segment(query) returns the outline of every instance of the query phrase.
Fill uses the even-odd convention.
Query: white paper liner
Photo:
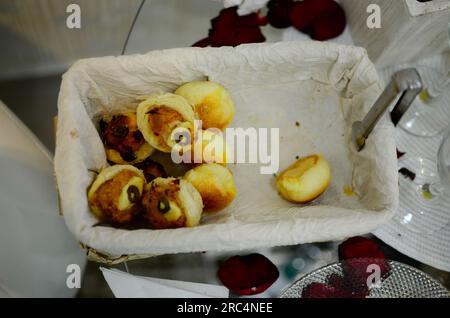
[[[63,211],[67,226],[83,244],[103,253],[111,255],[146,254],[162,254],[214,250],[218,251],[246,249],[342,239],[349,236],[370,232],[391,218],[398,205],[398,183],[393,127],[384,119],[378,124],[362,152],[356,153],[350,143],[352,121],[361,119],[372,105],[380,92],[376,70],[362,48],[307,41],[244,45],[234,48],[184,48],[150,52],[144,55],[96,58],[77,61],[63,77],[58,104],[59,112],[55,166]],[[326,193],[312,204],[304,206],[288,203],[279,197],[275,188],[273,176],[259,174],[260,164],[244,164],[230,165],[237,187],[237,197],[229,207],[217,214],[203,218],[199,227],[164,230],[126,230],[92,226],[99,221],[89,212],[86,192],[95,175],[88,170],[98,170],[107,165],[104,148],[94,125],[102,114],[134,109],[138,102],[137,97],[163,91],[169,93],[182,83],[206,78],[221,83],[229,90],[236,103],[236,114],[232,127],[280,127],[280,170],[294,161],[295,157],[320,152],[331,164],[333,176],[332,182]],[[356,195],[348,196],[343,191],[344,185],[352,185]]]

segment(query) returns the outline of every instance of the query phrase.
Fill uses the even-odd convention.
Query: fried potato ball
[[[286,200],[297,203],[306,203],[312,201],[321,195],[326,190],[330,183],[331,179],[331,169],[329,163],[320,155],[317,154],[305,157],[298,160],[276,177],[276,186],[281,196]]]
[[[191,104],[194,106],[195,113],[202,122],[203,129],[212,128],[217,128],[222,130],[230,124],[234,116],[235,111],[235,107],[230,95],[226,89],[221,85],[217,83],[209,81],[193,81],[184,84],[175,91],[175,94],[182,96]]]
[[[185,174],[184,179],[188,181],[197,189],[201,196],[204,204],[204,212],[215,212],[221,210],[230,204],[236,196],[236,190],[233,177],[230,171],[224,166],[214,163],[202,164],[190,170]]]

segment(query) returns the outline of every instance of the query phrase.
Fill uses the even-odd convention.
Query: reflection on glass
[[[450,82],[448,70],[438,70],[434,68],[426,66],[415,66],[421,77],[425,88],[418,96],[401,120],[399,126],[409,133],[422,137],[431,137],[442,133],[450,122]]]
[[[450,126],[443,136],[437,156],[437,162],[423,157],[414,157],[401,159],[400,166],[411,173],[399,177],[400,186],[402,191],[403,200],[402,204],[405,205],[401,210],[402,212],[397,216],[400,223],[408,227],[411,231],[420,233],[431,234],[445,227],[450,221]]]

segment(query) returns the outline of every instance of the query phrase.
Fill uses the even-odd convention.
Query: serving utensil
[[[352,136],[353,142],[357,150],[360,151],[364,148],[366,140],[379,120],[386,110],[397,97],[400,96],[390,115],[393,123],[396,125],[407,110],[416,97],[423,90],[423,84],[419,74],[415,68],[408,68],[394,73],[389,83],[362,121],[355,122],[352,126]]]

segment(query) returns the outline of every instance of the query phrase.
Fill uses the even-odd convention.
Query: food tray
[[[398,184],[395,145],[393,127],[385,118],[379,122],[361,152],[356,152],[351,143],[351,126],[354,121],[362,119],[381,92],[376,71],[364,49],[327,43],[297,41],[271,44],[250,44],[236,47],[208,48],[184,48],[150,52],[144,55],[84,59],[75,63],[63,77],[58,104],[58,118],[55,168],[62,210],[67,226],[85,248],[100,261],[115,260],[121,261],[141,255],[179,253],[185,252],[238,250],[342,239],[354,235],[370,232],[390,219],[398,206]],[[320,152],[330,163],[332,170],[332,181],[326,192],[311,204],[297,205],[283,200],[277,193],[273,174],[260,174],[261,164],[229,164],[236,182],[237,196],[231,205],[218,213],[204,216],[198,227],[161,230],[128,230],[96,225],[98,221],[89,211],[86,194],[96,172],[107,165],[104,148],[96,127],[100,117],[105,114],[135,109],[139,102],[138,97],[160,92],[171,92],[183,82],[208,79],[222,84],[229,90],[236,104],[236,114],[231,127],[279,128],[279,162],[280,172],[298,157]]]

